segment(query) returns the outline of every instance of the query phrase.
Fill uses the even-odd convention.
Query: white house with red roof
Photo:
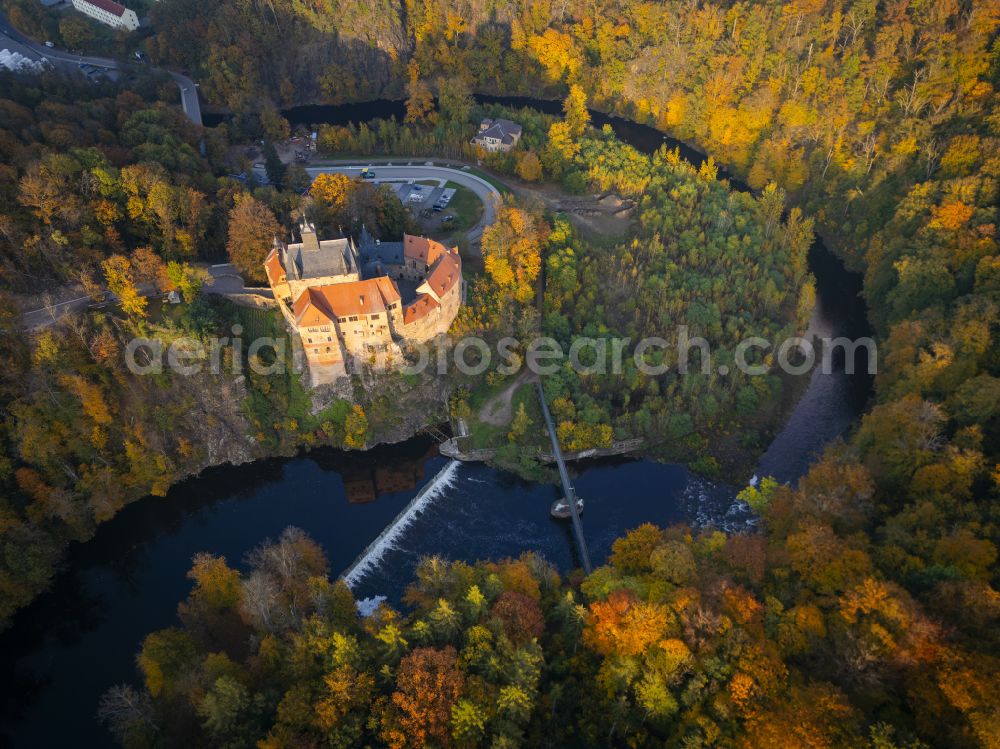
[[[100,22],[115,28],[122,28],[132,32],[139,28],[139,21],[135,12],[112,0],[72,0],[73,7],[80,12]]]

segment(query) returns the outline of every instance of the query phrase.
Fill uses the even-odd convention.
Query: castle
[[[299,224],[300,243],[286,244],[277,239],[264,262],[265,273],[277,303],[290,327],[300,337],[313,386],[338,380],[364,362],[383,367],[400,360],[403,345],[424,343],[447,331],[462,304],[464,293],[461,261],[457,248],[449,248],[428,238],[406,235],[400,243],[374,240],[364,228],[357,243],[350,237],[320,241],[314,225],[305,219]]]

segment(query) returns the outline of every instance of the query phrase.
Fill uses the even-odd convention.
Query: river
[[[322,448],[298,457],[214,468],[173,487],[164,498],[148,497],[125,508],[89,542],[73,547],[54,587],[16,617],[13,627],[0,638],[0,655],[4,668],[0,747],[114,746],[94,717],[99,696],[112,684],[138,679],[133,659],[145,634],[174,623],[176,607],[191,588],[185,575],[193,555],[201,550],[221,555],[238,567],[248,550],[292,524],[304,529],[324,547],[334,574],[344,570],[430,480],[429,501],[354,587],[358,597],[381,596],[398,601],[420,555],[437,554],[468,560],[514,556],[533,549],[564,570],[576,565],[569,525],[548,518],[556,487],[528,483],[480,464],[449,466],[426,439],[357,454]],[[576,487],[587,502],[583,525],[595,564],[606,558],[614,538],[645,521],[663,524],[680,521],[740,528],[747,522],[743,509],[732,504],[735,488],[692,477],[684,467],[646,461],[608,460],[579,465]],[[838,371],[828,375],[816,373],[786,426],[761,458],[760,471],[791,482],[801,475],[823,445],[843,433],[858,416],[870,392],[871,378]],[[869,332],[859,293],[861,284],[818,240],[810,250],[809,265],[817,279],[817,307],[812,327],[823,334],[857,336]],[[333,107],[304,107],[284,113],[293,124],[336,123],[402,114],[402,102],[374,102]],[[610,124],[621,138],[647,153],[666,143],[697,164],[705,157],[649,127],[594,112],[595,125]],[[558,112],[558,102],[480,96],[480,100]]]

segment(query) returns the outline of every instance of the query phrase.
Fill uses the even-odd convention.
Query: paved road
[[[26,330],[39,329],[53,325],[64,315],[85,310],[89,308],[100,308],[118,301],[114,294],[107,292],[105,302],[95,303],[90,296],[83,296],[24,313],[22,317],[22,328]],[[235,267],[228,263],[204,267],[202,268],[209,274],[209,279],[202,288],[205,293],[226,295],[251,291],[270,294],[270,290],[262,290],[246,286]],[[151,287],[140,287],[140,291],[148,297],[156,294]]]
[[[373,182],[397,182],[403,180],[441,179],[451,181],[471,190],[479,197],[485,207],[480,221],[468,231],[469,239],[475,241],[480,237],[484,228],[495,222],[500,193],[492,184],[476,175],[455,167],[414,165],[390,166],[382,164],[373,164],[369,167],[377,174]],[[370,166],[353,163],[339,163],[333,162],[327,165],[307,167],[306,171],[313,178],[321,173],[342,173],[352,177],[359,177],[361,170]]]
[[[126,70],[134,64],[107,58],[80,56],[59,49],[49,48],[30,39],[14,29],[4,15],[0,13],[0,49],[9,48],[35,60],[46,59],[50,62],[68,69],[78,69],[79,64],[89,64],[97,67],[114,70]],[[202,125],[202,119],[196,84],[189,77],[170,71],[165,71],[174,81],[180,90],[183,110],[190,120],[198,125]]]
[[[376,182],[385,181],[436,179],[449,180],[472,190],[484,203],[483,217],[469,232],[469,238],[474,240],[480,237],[484,228],[496,221],[496,211],[500,196],[499,191],[490,183],[476,175],[455,167],[418,165],[396,166],[377,165],[372,167],[376,172]],[[23,318],[23,328],[28,330],[46,327],[53,324],[63,315],[116,301],[109,293],[107,301],[96,305],[90,297],[85,296],[65,301],[58,304],[24,313]],[[230,264],[219,264],[205,267],[211,279],[203,288],[206,293],[223,294],[240,293],[249,290],[235,268]],[[341,173],[356,177],[365,166],[332,163],[328,165],[307,167],[306,171],[314,178],[321,173]],[[143,294],[152,295],[152,288],[143,288]]]

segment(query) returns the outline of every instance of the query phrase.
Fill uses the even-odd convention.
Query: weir
[[[592,571],[588,548],[584,537],[582,523],[577,506],[577,498],[569,477],[556,432],[547,404],[541,380],[536,381],[542,411],[549,433],[552,445],[553,455],[557,464],[563,488],[565,499],[569,506],[573,527],[584,572],[589,575]]]
[[[362,552],[341,576],[349,587],[353,587],[379,562],[387,550],[391,549],[395,540],[442,490],[452,485],[460,462],[456,460],[450,460],[411,500],[396,517]]]

